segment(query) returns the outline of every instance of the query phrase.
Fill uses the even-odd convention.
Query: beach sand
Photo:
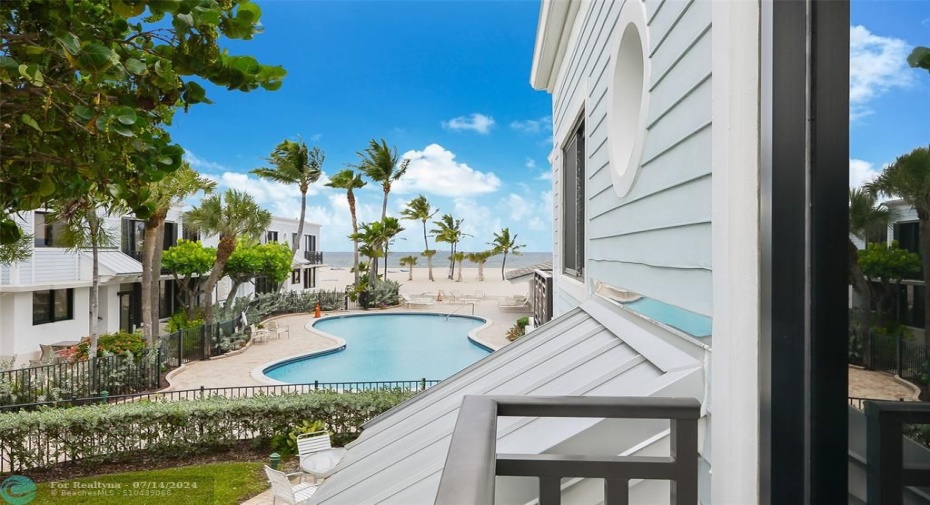
[[[389,268],[388,279],[401,283],[400,292],[406,295],[419,295],[423,293],[438,294],[440,289],[446,294],[453,290],[462,292],[465,296],[472,296],[477,291],[483,291],[485,300],[516,295],[529,295],[529,281],[513,283],[501,279],[501,269],[484,269],[484,281],[478,281],[478,269],[474,267],[467,267],[462,270],[462,282],[448,279],[448,264],[433,267],[434,281],[429,281],[427,267],[414,267],[413,272],[413,281],[408,280],[408,273],[398,268]],[[343,289],[353,282],[354,274],[347,268],[333,269],[325,266],[317,270],[317,287],[324,290]],[[454,277],[458,278],[458,268]]]

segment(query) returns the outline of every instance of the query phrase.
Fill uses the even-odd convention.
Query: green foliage
[[[930,71],[930,48],[927,47],[917,46],[913,50],[907,59],[909,65],[914,68],[924,69]]]
[[[23,261],[31,257],[33,244],[33,235],[27,234],[21,234],[18,239],[11,240],[9,244],[0,239],[0,266],[5,265],[9,265],[16,262]],[[6,224],[0,221],[0,229],[11,224]]]
[[[915,275],[920,272],[921,261],[918,255],[898,247],[897,241],[894,241],[890,247],[883,243],[869,243],[866,249],[859,251],[859,263],[864,274],[868,277],[897,283],[907,276]]]
[[[317,420],[313,421],[304,419],[292,429],[289,432],[276,434],[271,441],[271,449],[280,453],[284,457],[288,457],[298,453],[297,438],[300,435],[313,433],[325,430],[325,423]]]
[[[194,318],[190,318],[187,312],[183,311],[178,311],[170,316],[166,325],[166,329],[170,334],[181,330],[194,329],[203,326],[204,322],[202,317]]]
[[[319,419],[333,435],[334,444],[341,445],[356,439],[365,422],[411,397],[413,393],[399,390],[376,390],[356,393],[315,392],[307,394],[290,394],[231,398],[213,397],[198,400],[162,402],[137,402],[0,414],[0,439],[4,440],[5,467],[17,472],[50,466],[64,459],[92,461],[116,461],[132,459],[134,451],[145,450],[148,455],[167,458],[175,458],[217,449],[234,447],[240,439],[252,439],[258,444],[267,445],[275,435],[292,431],[296,419]]]
[[[296,313],[307,313],[313,311],[316,304],[320,303],[322,310],[329,311],[342,310],[345,305],[345,292],[337,290],[331,291],[302,292],[286,291],[257,295],[252,301],[247,297],[239,297],[228,307],[215,306],[217,317],[221,319],[231,319],[245,311],[249,323],[257,323],[271,316]]]
[[[4,97],[0,120],[5,130],[0,150],[0,180],[5,182],[0,198],[1,243],[8,244],[19,238],[23,231],[5,214],[37,208],[49,202],[63,202],[90,193],[105,194],[106,203],[124,202],[143,220],[151,214],[146,185],[179,168],[184,149],[172,142],[167,130],[176,109],[210,101],[195,76],[231,90],[248,91],[261,87],[271,91],[279,88],[286,73],[281,67],[263,65],[251,56],[232,55],[218,45],[222,38],[248,40],[260,31],[261,9],[247,0],[199,0],[193,3],[156,0],[71,1],[35,0],[27,2],[0,2],[0,96]]]
[[[376,278],[366,286],[365,292],[366,301],[365,308],[374,307],[383,308],[397,305],[399,302],[399,291],[400,285],[398,282],[390,280],[380,280]]]
[[[122,355],[128,353],[134,356],[142,356],[145,350],[145,339],[141,334],[135,333],[128,333],[120,331],[118,332],[105,334],[98,336],[97,349],[97,356],[101,357],[111,354]],[[79,359],[87,359],[90,342],[90,337],[84,337],[77,346],[77,351],[74,356]]]
[[[293,258],[290,248],[281,243],[269,243],[267,244],[239,244],[224,266],[224,275],[228,276],[235,281],[244,282],[260,276],[267,277],[277,284],[288,278],[291,271],[291,265]]]
[[[181,239],[175,245],[163,252],[162,266],[174,273],[178,277],[189,277],[202,275],[209,271],[215,261],[216,249],[212,247],[205,247],[198,241],[192,241]]]
[[[508,340],[512,342],[525,335],[525,325],[521,325],[517,323],[507,330],[505,336]]]
[[[525,328],[529,323],[529,317],[527,316],[523,316],[517,320],[516,324],[520,326],[521,328]]]

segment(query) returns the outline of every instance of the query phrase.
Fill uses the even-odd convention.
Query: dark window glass
[[[315,276],[316,268],[309,268],[304,271],[304,289],[316,288],[316,274]]]
[[[166,280],[160,281],[159,300],[159,318],[165,318],[170,317],[175,311],[177,290],[175,280]]]
[[[121,223],[121,250],[125,253],[131,256],[139,256],[143,248],[145,225],[143,221],[129,218],[124,218]]]
[[[563,150],[562,189],[563,197],[562,206],[563,210],[562,215],[563,219],[562,248],[563,272],[572,276],[579,277],[583,276],[584,254],[584,222],[585,190],[584,127],[583,121],[574,132]]]
[[[166,222],[164,226],[164,231],[163,250],[167,250],[167,249],[176,245],[178,236],[177,230],[178,226],[176,223]]]
[[[192,228],[185,226],[182,231],[182,239],[190,241],[195,242],[200,240],[200,233]]]
[[[902,222],[894,224],[893,239],[898,241],[899,247],[914,253],[920,255],[919,222]],[[919,280],[923,280],[922,268],[915,274],[905,277],[906,279]]]
[[[316,236],[312,235],[304,235],[305,243],[305,251],[316,251]]]
[[[292,271],[292,278],[291,280],[292,284],[299,284],[300,282],[301,275],[300,274],[300,269],[296,269]]]
[[[268,231],[266,234],[266,243],[273,243],[278,242],[278,232],[274,231]]]
[[[33,292],[33,325],[43,324],[53,322],[73,319],[73,289],[68,289],[64,290],[46,290]]]
[[[64,226],[64,224],[52,221],[51,217],[48,213],[36,211],[34,215],[34,243],[35,247],[62,247],[60,242]]]

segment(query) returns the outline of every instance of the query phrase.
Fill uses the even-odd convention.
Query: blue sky
[[[893,162],[895,158],[916,148],[930,144],[930,73],[910,68],[904,60],[915,45],[930,46],[930,1],[853,1],[851,9],[851,73],[850,186],[856,186],[876,175],[884,165]]]
[[[547,158],[550,148],[550,95],[532,89],[528,83],[540,2],[511,0],[501,2],[297,1],[262,1],[264,32],[251,41],[225,42],[232,52],[255,55],[264,63],[285,65],[289,73],[281,90],[274,92],[235,93],[211,87],[212,106],[198,106],[176,117],[172,130],[174,139],[186,148],[192,165],[224,186],[247,190],[276,215],[298,216],[299,192],[248,176],[282,139],[300,137],[326,151],[325,173],[330,174],[357,160],[355,154],[372,138],[383,138],[413,159],[408,177],[390,195],[389,212],[396,215],[406,201],[423,192],[440,210],[465,219],[464,227],[472,236],[463,243],[464,250],[483,250],[494,232],[507,225],[531,251],[551,251],[551,190]],[[914,45],[930,45],[930,1],[853,1],[851,26],[851,77],[850,186],[866,181],[897,156],[930,141],[930,74],[908,68],[904,60]],[[324,225],[321,248],[332,251],[350,251],[350,222],[343,192],[322,187],[325,177],[308,198],[308,219]],[[381,191],[370,186],[359,193],[360,220],[369,221],[380,216]],[[408,228],[394,250],[422,249],[419,223],[406,222]]]
[[[531,251],[551,251],[551,182],[546,179],[550,147],[550,95],[532,90],[529,80],[539,2],[531,1],[479,2],[324,2],[262,1],[264,32],[251,41],[227,43],[232,52],[255,55],[263,63],[284,65],[289,74],[277,92],[235,93],[216,88],[209,90],[215,105],[194,107],[189,114],[177,114],[172,130],[173,138],[188,150],[193,167],[218,179],[222,185],[247,190],[275,214],[296,217],[300,210],[297,190],[245,177],[282,139],[300,136],[309,144],[318,146],[326,152],[325,172],[330,174],[357,160],[355,152],[364,148],[370,138],[383,138],[413,159],[408,176],[390,195],[389,212],[396,215],[406,201],[423,192],[440,210],[465,219],[463,226],[472,236],[463,243],[465,251],[485,249],[494,232],[507,225]],[[323,224],[323,250],[351,250],[349,217],[344,192],[320,187],[308,199],[308,220]],[[361,221],[380,218],[381,187],[368,187],[359,193]],[[407,230],[394,250],[422,250],[422,225],[407,221]]]

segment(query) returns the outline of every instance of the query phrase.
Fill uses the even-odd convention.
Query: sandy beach
[[[407,295],[419,295],[423,293],[437,294],[441,290],[447,294],[454,290],[472,297],[476,291],[482,291],[485,299],[492,299],[506,296],[527,295],[529,287],[528,281],[513,283],[501,279],[500,269],[484,269],[484,281],[478,281],[478,269],[474,267],[465,267],[462,272],[462,282],[447,279],[448,264],[433,267],[434,281],[428,280],[428,267],[413,267],[413,281],[409,280],[409,273],[398,268],[389,268],[388,279],[401,283],[400,293]],[[329,290],[337,289],[341,290],[353,282],[354,274],[347,268],[333,268],[324,266],[317,271],[317,284],[320,289]],[[458,268],[454,277],[458,278]]]

